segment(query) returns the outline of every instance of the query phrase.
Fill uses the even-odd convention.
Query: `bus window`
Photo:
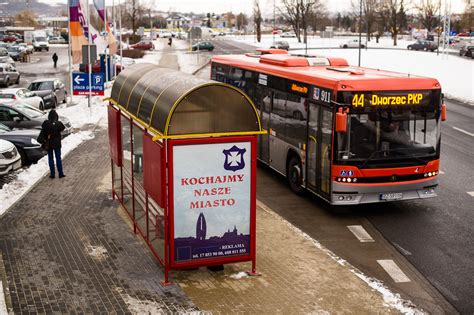
[[[286,120],[285,137],[288,143],[298,148],[302,147],[302,144],[306,143],[306,131],[307,107],[306,105],[307,101],[305,98],[297,96],[291,94],[287,94],[286,111]]]
[[[272,130],[276,133],[276,136],[280,138],[284,138],[285,132],[285,126],[286,104],[286,93],[276,92],[275,91],[273,99],[273,105],[271,113],[271,126]]]
[[[211,69],[211,79],[214,80],[222,82],[227,82],[226,79],[227,79],[230,68],[229,66],[224,65],[216,63],[213,63]]]

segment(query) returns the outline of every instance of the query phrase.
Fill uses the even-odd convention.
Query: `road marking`
[[[472,137],[474,137],[474,133],[471,133],[460,128],[455,127],[451,127],[454,129],[458,131],[466,134]]]
[[[361,225],[352,225],[346,227],[358,238],[360,242],[374,242],[374,240],[368,233]]]
[[[470,191],[472,192],[467,192],[470,196],[474,197],[474,191]]]
[[[397,265],[393,260],[377,260],[377,261],[382,267],[391,277],[396,283],[410,282],[411,281]]]
[[[443,174],[441,175],[445,174],[445,172],[441,170],[439,170],[439,174]]]
[[[0,315],[8,314],[5,297],[3,289],[3,284],[1,280],[0,281]]]

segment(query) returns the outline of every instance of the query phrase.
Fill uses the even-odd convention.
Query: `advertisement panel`
[[[195,261],[219,259],[235,259],[242,256],[249,257],[251,253],[251,232],[254,227],[252,223],[254,214],[253,189],[254,181],[251,176],[255,176],[252,163],[253,145],[252,140],[231,142],[207,143],[173,145],[171,150],[173,170],[171,174],[172,178],[172,210],[171,261],[178,263],[186,263],[191,264]]]

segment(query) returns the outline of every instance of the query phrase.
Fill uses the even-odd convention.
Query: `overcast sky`
[[[209,12],[220,13],[231,11],[235,13],[242,12],[249,14],[252,13],[253,0],[140,0],[141,3],[153,3],[155,8],[158,10],[167,11],[188,12],[203,13]],[[358,0],[322,0],[331,12],[340,12],[349,11],[351,6],[351,1],[358,3]],[[261,7],[266,16],[272,14],[274,0],[260,0]],[[460,13],[464,10],[463,0],[441,0],[444,1],[450,1],[453,14],[454,13]],[[38,0],[47,3],[67,3],[67,0]],[[106,0],[107,5],[112,5],[112,0]],[[125,0],[115,0],[115,4],[120,1],[124,2]],[[279,1],[275,0],[278,6]],[[91,4],[93,0],[88,0]]]

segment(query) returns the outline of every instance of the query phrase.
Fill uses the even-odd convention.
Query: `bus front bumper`
[[[342,183],[334,181],[332,183],[332,187],[331,204],[338,205],[345,205],[382,202],[429,198],[436,197],[438,193],[438,181],[437,177],[432,177],[432,178],[408,182],[387,183],[373,184],[356,184]]]

